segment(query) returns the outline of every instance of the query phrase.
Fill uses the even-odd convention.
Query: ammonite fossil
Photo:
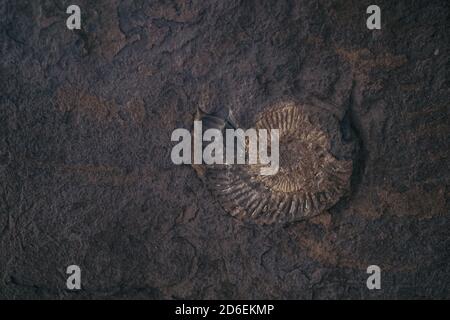
[[[235,217],[245,220],[252,220],[257,223],[266,224],[277,222],[287,222],[299,220],[314,216],[335,205],[338,201],[350,188],[350,179],[352,171],[352,159],[337,159],[331,152],[331,139],[319,124],[320,118],[311,119],[312,113],[308,111],[307,106],[291,102],[277,104],[255,118],[254,129],[279,129],[279,171],[274,175],[260,175],[259,165],[204,165],[195,168],[213,194],[219,201],[225,210]],[[196,115],[196,120],[201,120],[205,129],[210,128],[217,128],[221,130],[238,127],[230,113],[223,116],[201,112]]]

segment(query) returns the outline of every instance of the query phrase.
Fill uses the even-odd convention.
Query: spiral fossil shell
[[[264,176],[259,174],[260,165],[223,165],[203,166],[202,170],[198,170],[211,192],[219,201],[225,210],[235,217],[245,220],[251,220],[261,224],[296,221],[314,216],[335,205],[342,196],[348,191],[352,169],[352,160],[339,160],[330,153],[331,143],[329,136],[322,130],[320,126],[312,122],[304,106],[289,102],[279,104],[260,114],[253,127],[257,129],[279,129],[280,137],[279,143],[280,165],[279,171],[274,175]],[[223,117],[207,114],[197,114],[197,120],[202,120],[203,124],[222,129],[236,127],[231,114]]]

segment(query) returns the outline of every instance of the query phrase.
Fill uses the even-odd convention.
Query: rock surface
[[[382,10],[382,30],[366,29],[366,10],[371,1],[246,1],[201,1],[77,0],[82,12],[82,30],[70,32],[66,27],[66,9],[73,1],[16,1],[0,0],[0,298],[41,298],[78,299],[82,298],[223,299],[450,298],[449,134],[449,1],[377,1]],[[352,193],[329,211],[312,220],[281,225],[260,226],[230,218],[206,189],[190,166],[174,166],[170,158],[172,130],[180,127],[189,128],[198,105],[208,110],[224,106],[232,107],[239,122],[246,126],[269,102],[287,98],[320,102],[342,122],[342,136],[356,134],[360,148],[354,168]],[[73,264],[81,266],[83,291],[71,292],[66,289],[66,266]],[[366,268],[374,263],[382,268],[382,289],[370,291],[366,286]]]

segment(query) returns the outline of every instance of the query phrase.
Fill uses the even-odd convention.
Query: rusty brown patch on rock
[[[145,12],[148,16],[158,18],[166,21],[182,23],[186,23],[194,21],[199,15],[200,9],[198,5],[194,2],[179,0],[170,1],[161,3],[155,2],[156,3],[151,3],[146,7]]]
[[[375,260],[384,270],[397,271],[410,271],[415,269],[415,265],[405,265],[400,262],[396,263],[396,260],[391,257],[374,255],[376,258],[364,254],[365,248],[360,248],[359,243],[360,236],[357,234],[347,234],[344,225],[340,228],[331,224],[328,226],[321,225],[318,233],[312,231],[311,225],[306,222],[291,226],[286,230],[295,242],[299,245],[299,249],[305,252],[310,258],[327,266],[361,270],[365,270]],[[344,249],[342,244],[346,242],[354,243],[349,247]],[[374,239],[375,242],[384,238],[381,234],[378,239]]]
[[[133,123],[142,124],[146,114],[143,100],[133,99],[127,102],[125,107],[122,109],[113,101],[105,99],[99,96],[93,95],[82,89],[71,86],[63,86],[56,91],[56,107],[61,112],[69,112],[76,115],[76,121],[78,122],[86,120],[108,123],[114,122],[118,124],[123,125],[130,121]],[[119,116],[119,111],[124,112],[125,116]]]
[[[119,19],[117,13],[117,8],[119,4],[119,0],[100,0],[93,4],[95,9],[97,6],[103,8],[100,10],[95,10],[95,13],[91,15],[88,14],[87,18],[88,22],[94,18],[96,19],[95,23],[98,27],[98,33],[86,33],[86,37],[91,44],[93,51],[111,61],[122,48],[126,45],[127,41],[125,36],[121,31],[119,25]],[[114,14],[110,14],[111,11]]]
[[[450,195],[446,192],[445,187],[439,187],[438,190],[434,190],[428,192],[419,186],[403,192],[397,192],[394,190],[380,190],[378,193],[381,200],[381,205],[384,210],[390,214],[397,216],[413,217],[419,219],[428,219],[434,216],[446,214],[446,203]]]
[[[372,69],[379,68],[395,69],[407,63],[407,57],[404,55],[394,55],[390,53],[384,53],[376,55],[366,48],[353,50],[350,50],[339,47],[335,49],[339,56],[345,60],[350,64],[353,74],[356,78],[364,83],[369,83],[369,74]],[[372,81],[370,85],[381,89],[381,85],[379,81]]]
[[[65,165],[57,167],[57,173],[60,175],[74,175],[74,179],[83,184],[96,185],[104,185],[110,187],[124,186],[138,183],[147,179],[151,176],[152,169],[148,168],[141,168],[133,169],[130,173],[124,168],[115,166],[99,165]]]
[[[127,111],[128,111],[130,115],[132,120],[137,123],[143,123],[146,114],[145,109],[144,101],[136,98],[133,99],[127,102]]]
[[[117,106],[114,102],[103,99],[97,96],[92,95],[83,90],[73,87],[64,87],[57,90],[56,97],[57,107],[60,112],[75,112],[78,116],[78,121],[82,117],[87,117],[88,119],[102,122],[118,120],[117,110]]]

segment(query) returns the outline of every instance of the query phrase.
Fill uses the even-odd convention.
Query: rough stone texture
[[[0,0],[0,298],[22,298],[265,298],[269,299],[402,298],[450,298],[449,140],[449,1],[376,1],[382,9],[382,31],[366,30],[366,9],[373,1],[251,1],[180,1],[100,0],[96,1]],[[356,133],[360,147],[350,196],[313,221],[281,225],[259,226],[235,220],[222,210],[189,166],[174,166],[170,159],[172,129],[182,127],[189,128],[197,105],[209,110],[223,106],[232,107],[240,123],[245,125],[272,100],[291,98],[321,102],[342,121],[342,135]],[[71,264],[81,265],[83,290],[76,293],[65,290],[66,267]],[[66,7],[76,1],[82,8],[82,30],[73,32],[65,28]],[[373,263],[382,267],[382,291],[368,291],[366,268]]]

